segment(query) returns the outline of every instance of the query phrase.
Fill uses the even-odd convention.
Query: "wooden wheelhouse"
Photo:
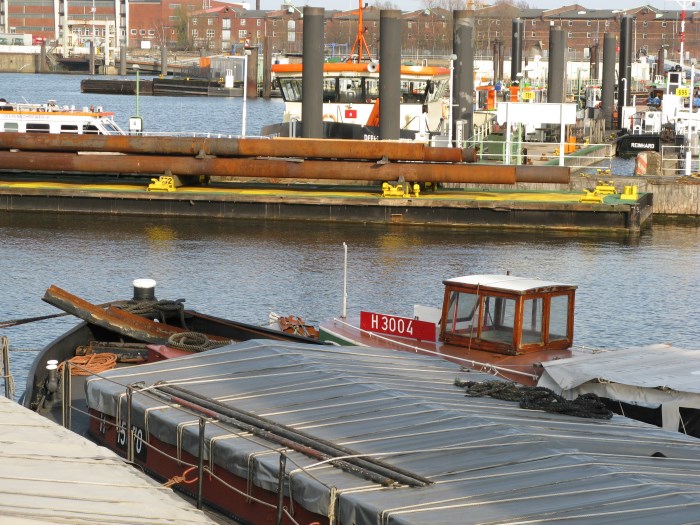
[[[572,347],[574,326],[574,307],[576,286],[507,275],[474,275],[444,281],[445,291],[440,327],[440,340],[445,343],[473,349],[508,355],[513,355],[546,350],[563,350]]]

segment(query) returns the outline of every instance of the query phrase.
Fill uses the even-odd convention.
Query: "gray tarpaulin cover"
[[[662,407],[664,428],[675,430],[679,428],[680,416],[679,407],[700,409],[700,350],[682,349],[666,345],[655,345],[638,348],[623,349],[553,361],[543,363],[544,372],[538,384],[551,389],[572,400],[585,392],[631,404],[652,408]]]
[[[327,347],[255,340],[173,360],[106,372],[108,380],[92,379],[87,384],[88,403],[93,409],[124,418],[125,388],[114,382],[148,387],[161,380],[188,390],[376,458],[434,482],[425,487],[384,486],[288,449],[288,487],[297,504],[325,516],[332,515],[342,524],[442,524],[523,522],[610,523],[687,523],[700,517],[700,441],[617,416],[610,420],[589,420],[520,409],[517,404],[488,398],[467,398],[453,380],[486,380],[494,377],[462,372],[458,366],[435,358],[366,347]],[[226,469],[276,493],[280,446],[230,426],[207,424],[206,454],[212,449],[217,469]],[[198,419],[138,392],[133,397],[132,421],[163,441],[198,455]]]

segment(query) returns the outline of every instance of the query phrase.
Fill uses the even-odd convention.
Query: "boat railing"
[[[274,446],[273,431],[264,430],[260,435],[251,429],[241,430],[240,422],[236,419],[217,416],[212,410],[203,408],[201,412],[196,409],[196,404],[184,403],[180,397],[170,397],[164,394],[168,389],[168,385],[159,383],[149,386],[125,384],[77,364],[65,361],[61,369],[62,425],[72,431],[72,412],[80,413],[89,420],[99,421],[101,428],[111,427],[126,445],[125,460],[133,464],[143,447],[178,466],[182,471],[182,475],[176,475],[162,483],[166,488],[181,484],[197,484],[195,489],[189,490],[194,496],[198,510],[203,508],[204,494],[204,480],[215,481],[247,501],[257,503],[267,508],[276,510],[279,524],[283,515],[290,524],[301,525],[290,513],[284,501],[285,493],[291,500],[293,492],[293,478],[303,473],[328,489],[331,495],[335,494],[335,488],[314,475],[313,470],[328,463],[336,462],[340,463],[364,461],[371,466],[374,456],[386,457],[387,453],[340,455],[323,458],[310,465],[298,464],[286,451],[294,451],[295,447],[282,441],[280,446]],[[277,491],[278,499],[276,505],[253,496],[253,472],[248,473],[247,491],[240,490],[215,473],[214,441],[211,426],[219,427],[227,436],[236,431],[236,437],[249,441],[256,446],[268,448],[269,452],[279,454],[279,470]],[[133,404],[136,396],[144,396],[156,402],[160,408],[166,407],[193,417],[198,424],[198,453],[191,462],[183,458],[181,441],[177,442],[175,456],[149,443],[148,424],[144,424],[145,430],[139,429],[133,422]],[[114,422],[82,410],[71,403],[73,368],[81,375],[107,381],[124,389]],[[383,483],[387,481],[386,472],[394,472],[380,461],[378,472],[355,466],[354,470],[367,478]],[[394,473],[398,482],[413,486],[431,483],[419,476],[415,479],[405,475],[400,468]],[[271,442],[268,447],[256,435]],[[307,452],[312,449],[299,445]],[[144,418],[148,417],[149,411],[145,410]],[[123,410],[121,399],[126,399]],[[207,451],[207,433],[209,437]],[[229,418],[234,424],[228,423]]]
[[[477,157],[478,161],[509,165],[521,165],[562,166],[571,167],[573,172],[594,169],[607,170],[611,169],[612,160],[615,156],[615,145],[608,143],[591,143],[585,140],[583,143],[565,142],[563,148],[563,153],[561,143],[548,141],[519,141],[513,140],[509,143],[505,137],[503,140],[475,140],[474,143],[477,147]]]
[[[660,175],[664,177],[673,177],[696,176],[700,173],[700,145],[699,147],[697,136],[691,141],[690,145],[661,145],[661,164]]]
[[[264,138],[271,139],[272,137],[249,135],[243,136],[239,134],[219,132],[206,132],[184,131],[179,132],[142,132],[137,134],[140,136],[167,137],[203,138],[217,138],[230,139],[253,138]]]

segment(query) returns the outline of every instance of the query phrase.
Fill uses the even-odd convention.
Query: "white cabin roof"
[[[501,289],[501,290],[520,293],[537,290],[543,288],[550,288],[554,287],[565,288],[576,288],[575,285],[542,280],[533,278],[527,278],[510,275],[498,274],[483,274],[481,275],[472,275],[453,278],[445,280],[443,284],[461,284]]]

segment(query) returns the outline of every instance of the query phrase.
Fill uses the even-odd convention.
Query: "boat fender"
[[[378,64],[376,62],[372,61],[368,63],[367,68],[368,72],[373,73],[377,72],[378,68]]]
[[[331,114],[324,114],[322,118],[323,121],[337,122],[337,119]]]

